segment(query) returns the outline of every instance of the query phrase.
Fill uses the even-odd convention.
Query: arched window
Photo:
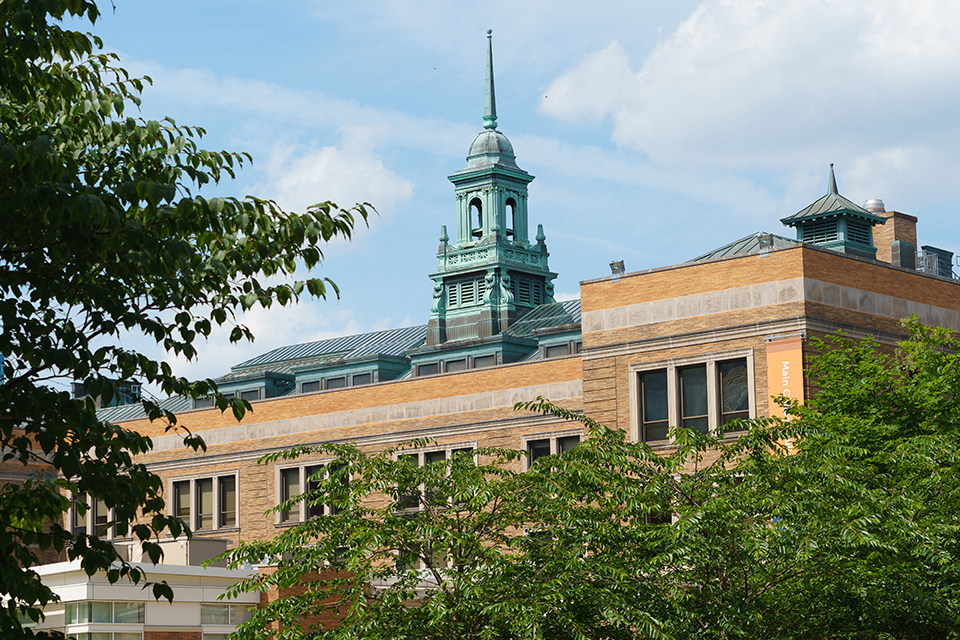
[[[507,228],[505,233],[507,237],[515,237],[516,219],[516,209],[517,205],[515,199],[511,197],[506,200]]]
[[[471,236],[478,238],[482,237],[483,229],[483,221],[482,204],[480,198],[475,198],[470,201],[470,219],[475,222],[476,226],[472,228]]]

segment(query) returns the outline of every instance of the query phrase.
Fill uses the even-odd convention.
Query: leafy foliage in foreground
[[[274,559],[277,570],[252,577],[235,590],[287,590],[241,629],[241,638],[301,638],[312,616],[324,611],[343,616],[338,627],[312,630],[323,639],[396,638],[704,639],[955,638],[960,634],[960,574],[957,561],[960,515],[960,435],[958,431],[960,344],[951,333],[908,323],[912,338],[891,356],[869,341],[859,343],[839,338],[823,344],[810,369],[822,392],[810,406],[788,406],[789,421],[761,419],[735,424],[736,434],[705,434],[681,428],[671,429],[676,447],[664,456],[584,417],[539,399],[522,408],[583,423],[589,436],[573,451],[540,460],[526,474],[513,471],[523,452],[477,449],[476,460],[462,456],[416,468],[402,457],[404,446],[371,455],[350,444],[307,447],[273,454],[264,463],[316,453],[335,458],[338,472],[303,496],[308,503],[333,504],[340,512],[294,526],[273,540],[244,544],[231,555],[236,564]],[[424,447],[429,441],[415,441],[404,447]]]
[[[175,377],[168,365],[122,345],[121,336],[143,334],[175,355],[194,357],[196,343],[219,325],[233,325],[230,340],[253,339],[249,330],[234,319],[239,310],[293,302],[304,291],[324,297],[334,284],[325,278],[269,287],[264,279],[291,274],[300,262],[310,268],[321,262],[321,244],[337,236],[350,238],[357,215],[366,220],[367,209],[344,210],[326,201],[301,214],[286,213],[269,200],[195,196],[191,190],[229,178],[250,156],[201,149],[202,129],[178,125],[173,120],[145,121],[127,114],[148,79],[130,78],[95,36],[63,28],[63,17],[97,20],[98,8],[90,0],[6,0],[0,6],[0,353],[4,356],[0,401],[0,439],[8,482],[0,490],[0,592],[7,604],[0,609],[0,633],[5,639],[23,633],[16,611],[35,620],[52,594],[31,568],[38,563],[37,550],[67,551],[89,573],[110,568],[109,579],[141,579],[141,572],[119,560],[111,545],[95,536],[73,535],[60,524],[71,503],[65,495],[85,493],[111,509],[118,533],[146,541],[145,550],[155,559],[161,550],[148,540],[164,531],[179,536],[183,524],[165,514],[159,479],[133,458],[151,448],[150,439],[98,420],[93,400],[76,401],[50,383],[83,381],[89,394],[108,404],[129,381],[156,385],[165,393],[197,397],[217,393],[214,383]],[[165,421],[169,428],[181,428],[173,415],[146,399],[143,404],[150,418]],[[250,405],[216,395],[216,405],[240,418]],[[202,441],[183,430],[186,445],[202,448]],[[169,589],[159,583],[153,592],[170,597]]]

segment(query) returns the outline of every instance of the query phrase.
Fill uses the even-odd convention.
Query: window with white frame
[[[173,479],[170,484],[172,498],[169,502],[170,513],[186,522],[193,531],[233,528],[238,526],[238,517],[237,472],[232,472],[204,477],[184,479]]]
[[[631,419],[634,436],[640,441],[668,444],[668,427],[677,424],[706,433],[737,419],[745,419],[756,415],[752,350],[739,350],[689,358],[631,365]]]
[[[144,602],[139,602],[82,601],[65,603],[65,625],[94,623],[117,624],[144,624]]]
[[[238,626],[248,621],[252,618],[253,612],[250,605],[243,605],[220,603],[201,603],[200,608],[200,617],[201,625],[223,625]]]
[[[347,486],[349,482],[349,474],[342,465],[334,465],[329,462],[312,462],[292,467],[278,467],[276,473],[276,496],[277,504],[286,503],[294,499],[318,488],[320,482],[330,478],[331,473],[339,478],[343,485]],[[326,515],[335,515],[338,511],[336,505],[311,502],[302,497],[293,501],[287,508],[277,513],[277,523],[295,523]]]
[[[523,438],[522,446],[527,453],[526,469],[529,469],[538,459],[569,451],[576,447],[581,441],[582,429],[568,430],[570,429],[551,433],[527,436]]]

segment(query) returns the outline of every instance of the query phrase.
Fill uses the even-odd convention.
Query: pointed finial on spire
[[[838,194],[838,192],[834,170],[834,164],[830,162],[830,172],[828,186],[828,194]]]
[[[486,72],[485,102],[483,120],[485,129],[495,129],[497,125],[497,119],[495,95],[492,46],[492,30],[487,30],[488,44],[488,50]]]

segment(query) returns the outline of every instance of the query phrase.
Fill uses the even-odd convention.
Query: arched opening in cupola
[[[480,198],[475,198],[470,201],[470,219],[476,226],[472,227],[471,236],[479,239],[483,233],[483,222],[482,203]]]

